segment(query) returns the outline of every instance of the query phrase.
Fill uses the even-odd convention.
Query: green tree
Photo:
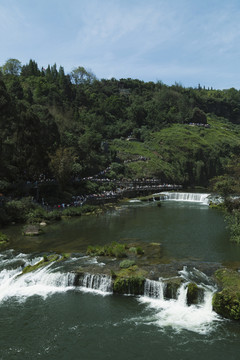
[[[30,59],[29,63],[25,65],[22,66],[21,71],[21,76],[27,77],[30,76],[40,76],[41,74],[40,69],[39,71],[38,65],[34,60]]]
[[[61,147],[56,150],[55,154],[50,156],[50,169],[51,169],[54,176],[57,180],[61,188],[64,188],[70,180],[73,173],[77,158],[75,153],[73,149],[71,148],[63,148]]]
[[[16,76],[20,74],[21,68],[21,62],[19,60],[15,59],[8,59],[4,65],[3,65],[1,69],[4,75],[10,74],[8,75],[14,75]]]
[[[78,85],[80,84],[89,83],[93,82],[96,78],[96,77],[89,69],[88,71],[83,67],[79,66],[79,67],[73,69],[71,73],[71,78],[74,84]]]
[[[206,124],[207,122],[207,118],[205,113],[200,109],[196,107],[193,110],[191,121],[194,123],[199,123]]]

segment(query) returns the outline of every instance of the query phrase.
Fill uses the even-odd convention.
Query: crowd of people
[[[194,123],[190,122],[189,125],[192,126],[196,126],[201,127],[210,128],[210,124],[198,123]]]
[[[95,175],[81,178],[75,178],[75,181],[92,181],[105,184],[111,182],[116,190],[105,190],[100,193],[95,193],[76,196],[73,196],[71,203],[65,203],[59,204],[54,206],[54,208],[62,209],[73,206],[75,207],[82,206],[85,204],[92,204],[101,202],[105,202],[111,200],[113,201],[126,196],[129,196],[130,193],[140,193],[140,192],[144,193],[152,191],[159,191],[167,189],[172,189],[177,190],[181,188],[181,185],[169,184],[161,183],[161,179],[147,178],[127,179],[129,178],[117,179],[110,179],[105,175],[111,170],[111,166],[110,166]],[[49,178],[43,174],[41,174],[36,182],[36,187],[40,183],[49,182],[54,182],[57,180]],[[131,160],[125,160],[128,161],[138,161],[140,160],[145,161],[148,159],[142,156],[138,156],[138,157]],[[42,205],[46,207],[47,205],[44,199],[42,199]]]
[[[61,209],[74,206],[75,207],[83,206],[85,204],[93,204],[102,203],[111,200],[113,201],[122,198],[126,195],[132,192],[137,192],[157,191],[161,191],[166,189],[170,190],[171,189],[177,190],[181,189],[181,185],[169,184],[160,184],[154,185],[144,184],[146,185],[141,185],[121,187],[116,188],[116,190],[104,191],[100,193],[96,193],[84,195],[74,196],[72,198],[72,202],[68,204],[63,203],[54,207]]]

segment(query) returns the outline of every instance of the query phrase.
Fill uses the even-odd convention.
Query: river
[[[240,247],[229,242],[229,235],[225,227],[222,213],[198,202],[165,201],[160,208],[154,204],[134,202],[124,204],[117,209],[98,216],[84,216],[78,219],[65,220],[56,224],[48,226],[44,235],[34,239],[21,237],[21,227],[15,226],[5,229],[11,239],[10,248],[0,254],[0,321],[1,325],[0,346],[0,359],[117,359],[206,359],[236,359],[240,348],[239,340],[240,324],[220,317],[211,310],[211,296],[216,289],[207,275],[196,269],[198,264],[235,263],[240,260]],[[186,290],[183,285],[176,299],[166,300],[161,292],[162,284],[160,280],[157,284],[159,290],[156,296],[149,296],[149,292],[139,297],[114,295],[104,287],[92,289],[85,286],[74,286],[72,270],[84,263],[97,263],[97,259],[85,257],[84,252],[88,244],[103,244],[113,241],[161,242],[166,262],[177,262],[183,265],[179,275],[187,281],[193,276],[205,290],[204,299],[201,304],[186,306]],[[72,252],[71,258],[57,264],[52,264],[35,272],[19,276],[24,265],[37,263],[44,252],[64,252]],[[185,267],[185,263],[193,266]]]

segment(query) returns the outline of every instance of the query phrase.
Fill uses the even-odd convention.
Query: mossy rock
[[[213,306],[213,310],[224,317],[234,320],[240,320],[240,294],[238,293],[232,293],[231,290],[227,289],[223,289],[222,291],[214,294],[212,302]]]
[[[213,310],[224,317],[235,320],[240,320],[240,274],[236,271],[228,269],[220,269],[215,272],[215,277],[218,283],[222,290],[214,294],[212,302]]]
[[[134,265],[127,268],[123,269],[122,269],[118,272],[114,273],[114,276],[112,277],[114,282],[113,287],[113,292],[119,294],[144,295],[144,285],[146,276],[146,272],[138,267],[137,265]]]
[[[113,292],[119,294],[144,295],[144,288],[145,278],[140,276],[130,276],[132,277],[125,278],[121,277],[117,277],[114,281],[113,288]]]
[[[190,283],[188,284],[187,295],[187,303],[188,305],[197,304],[198,302],[200,290],[198,286],[194,283]]]
[[[177,297],[178,290],[182,283],[182,278],[176,277],[177,278],[168,279],[166,282],[166,286],[165,295],[167,299],[176,299]]]

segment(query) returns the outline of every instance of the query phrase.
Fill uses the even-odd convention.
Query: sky
[[[196,87],[200,85],[217,89],[240,88],[240,78],[238,73],[240,62],[240,0],[54,0],[0,0],[0,67],[10,58],[18,59],[23,65],[28,63],[30,59],[35,60],[40,68],[55,64],[63,66],[66,73],[70,73],[74,68],[81,66],[93,72],[98,79],[123,78],[129,78],[147,81],[161,81],[168,85],[179,83],[185,87]]]

